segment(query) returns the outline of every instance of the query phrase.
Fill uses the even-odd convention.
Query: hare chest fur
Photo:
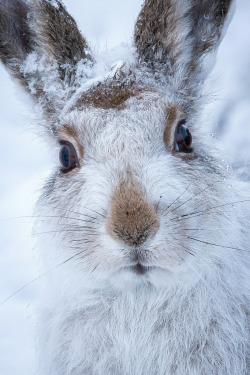
[[[59,160],[45,185],[36,209],[36,229],[38,246],[47,278],[40,303],[41,319],[39,337],[40,363],[38,373],[44,375],[246,375],[249,371],[249,267],[247,217],[247,199],[238,187],[238,183],[230,180],[216,140],[208,135],[205,124],[201,123],[202,87],[230,17],[232,0],[186,1],[182,0],[146,0],[135,26],[134,47],[128,61],[103,64],[100,57],[93,55],[71,16],[60,1],[40,0],[0,0],[0,58],[12,76],[20,83],[36,104],[39,124]]]
[[[121,292],[111,295],[108,291],[103,295],[88,295],[85,304],[86,308],[72,310],[72,305],[67,310],[64,303],[60,308],[58,303],[44,318],[46,322],[43,326],[43,345],[42,358],[48,358],[43,364],[41,373],[66,374],[156,374],[247,374],[246,362],[248,335],[245,329],[246,325],[246,316],[239,306],[242,302],[239,297],[235,298],[236,288],[229,293],[225,285],[223,289],[214,293],[211,289],[217,288],[216,282],[207,279],[210,287],[198,283],[195,288],[183,291],[183,287],[176,287],[170,292],[152,290],[145,286],[132,291]],[[229,271],[226,278],[232,283],[232,276]],[[189,285],[191,280],[185,280]],[[215,270],[213,277],[217,275]]]

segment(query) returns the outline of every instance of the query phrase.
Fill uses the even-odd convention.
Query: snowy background
[[[44,178],[50,171],[50,151],[41,139],[37,137],[35,130],[31,131],[30,116],[25,105],[20,99],[20,93],[0,65],[0,104],[1,118],[0,122],[2,162],[0,164],[0,265],[0,375],[35,375],[35,311],[34,304],[37,293],[36,284],[28,287],[2,305],[2,301],[38,275],[35,265],[36,259],[30,234],[32,229],[32,210]],[[236,13],[220,48],[217,63],[208,83],[208,87],[217,100],[206,107],[206,113],[212,118],[219,137],[233,158],[236,170],[241,179],[250,180],[250,0],[238,0]],[[143,0],[64,0],[67,8],[77,21],[79,27],[88,40],[93,50],[98,51],[111,48],[121,43],[131,43],[134,24]]]

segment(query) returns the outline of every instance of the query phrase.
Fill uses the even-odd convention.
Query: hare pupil
[[[178,126],[176,136],[176,141],[178,148],[179,151],[185,151],[189,150],[192,143],[192,137],[191,133],[187,127],[184,125],[182,124]]]
[[[69,168],[69,158],[70,160],[69,150],[68,146],[63,146],[61,149],[60,155],[60,159],[61,163],[65,168]]]
[[[189,145],[190,141],[190,136],[187,128],[183,125],[181,125],[180,128],[180,132],[187,146]]]

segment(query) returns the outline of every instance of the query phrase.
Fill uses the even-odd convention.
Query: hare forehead
[[[91,107],[71,112],[65,119],[59,130],[61,137],[66,133],[70,136],[74,136],[82,146],[86,146],[90,143],[92,147],[96,144],[99,147],[101,143],[108,145],[112,144],[114,148],[120,144],[124,144],[132,146],[136,144],[138,148],[140,141],[148,144],[157,145],[159,141],[162,145],[164,132],[167,127],[170,128],[175,126],[178,120],[186,118],[180,106],[176,103],[170,102],[168,98],[154,94],[152,95],[147,95],[142,98],[133,98],[126,103],[126,107],[120,110],[95,108]]]

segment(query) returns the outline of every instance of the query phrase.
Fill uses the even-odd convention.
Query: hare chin
[[[116,289],[133,289],[139,287],[153,287],[157,289],[169,287],[174,284],[178,277],[178,273],[161,267],[153,266],[144,266],[140,264],[134,264],[134,265],[122,267],[117,271],[111,275],[110,280],[111,285]]]

